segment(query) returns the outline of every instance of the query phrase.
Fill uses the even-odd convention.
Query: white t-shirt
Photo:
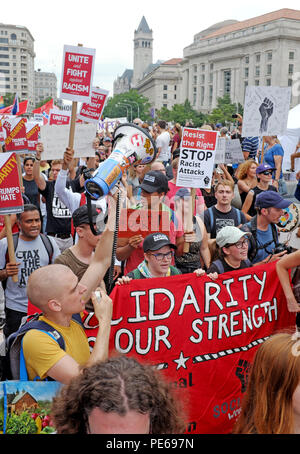
[[[33,271],[41,267],[49,264],[49,255],[39,235],[37,238],[32,241],[25,241],[19,238],[16,250],[15,252],[16,262],[20,263],[18,271],[18,282],[15,284],[9,276],[6,283],[5,296],[6,306],[10,309],[22,312],[27,313],[28,299],[26,290],[28,278]],[[6,265],[7,238],[3,238],[0,242],[0,269],[4,269]],[[55,241],[52,237],[48,237],[52,244],[53,248],[52,264],[60,252],[60,251]]]
[[[156,142],[156,147],[161,149],[159,156],[156,161],[168,161],[170,158],[170,145],[169,147],[170,141],[170,134],[166,131],[164,131],[157,137]]]

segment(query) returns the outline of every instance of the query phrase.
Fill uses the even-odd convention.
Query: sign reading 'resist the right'
[[[91,98],[92,83],[95,58],[95,49],[86,48],[79,46],[69,46],[65,45],[63,54],[62,77],[60,98],[78,102],[89,102]]]
[[[176,185],[181,187],[198,188],[209,188],[211,184],[217,141],[217,131],[183,128],[182,141],[181,141],[179,162]]]

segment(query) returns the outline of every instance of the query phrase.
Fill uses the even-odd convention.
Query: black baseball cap
[[[165,234],[158,232],[149,235],[145,237],[143,244],[143,248],[144,252],[151,251],[155,251],[161,248],[161,247],[169,245],[172,249],[177,249],[177,246],[170,241],[169,237]]]
[[[161,193],[162,192],[166,193],[169,191],[168,182],[166,175],[160,171],[154,171],[154,170],[146,173],[143,180],[139,187],[143,190],[149,193],[157,192]]]
[[[82,205],[74,211],[72,215],[73,223],[74,227],[77,227],[84,224],[89,224],[89,220],[88,211],[87,205]],[[96,221],[98,216],[100,212],[100,210],[98,211],[95,206],[95,205],[92,204],[91,209],[92,207],[92,220],[93,224],[96,224]]]

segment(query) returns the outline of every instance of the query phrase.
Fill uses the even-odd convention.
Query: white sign
[[[215,153],[215,159],[214,163],[217,164],[224,164],[225,162],[225,154],[226,142],[227,138],[218,136],[217,141]]]
[[[91,103],[83,103],[80,109],[80,113],[76,117],[86,122],[93,123],[98,123],[100,119],[106,103],[108,96],[109,92],[110,91],[94,87],[92,90],[91,99]]]
[[[41,141],[44,146],[43,159],[47,160],[62,159],[65,151],[68,145],[70,128],[69,125],[46,125],[41,127],[40,135],[41,137]],[[74,157],[88,157],[95,156],[95,150],[92,146],[93,141],[96,136],[96,125],[92,124],[76,124],[74,142],[74,148],[75,152]]]
[[[242,133],[242,137],[260,136],[283,135],[287,128],[287,124],[291,95],[291,87],[253,86],[247,86],[246,90],[244,108]]]
[[[245,161],[241,146],[240,140],[238,139],[227,139],[225,143],[225,158],[224,163],[227,164],[239,164],[244,162]]]
[[[122,117],[118,118],[110,119],[112,118],[106,118],[103,120],[99,121],[98,125],[99,129],[99,131],[106,130],[106,126],[107,127],[109,132],[113,132],[116,126],[117,126],[120,124],[126,123],[128,122],[127,117]]]
[[[192,188],[211,188],[212,175],[215,159],[215,152],[217,144],[217,131],[203,130],[199,129],[183,128],[182,139],[180,149],[180,153],[176,184],[178,186]]]

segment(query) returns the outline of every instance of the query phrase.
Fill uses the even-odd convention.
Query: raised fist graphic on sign
[[[260,132],[261,133],[266,132],[267,130],[268,125],[268,121],[271,116],[273,113],[273,103],[269,98],[265,97],[260,107],[259,106],[259,111],[261,115]]]

